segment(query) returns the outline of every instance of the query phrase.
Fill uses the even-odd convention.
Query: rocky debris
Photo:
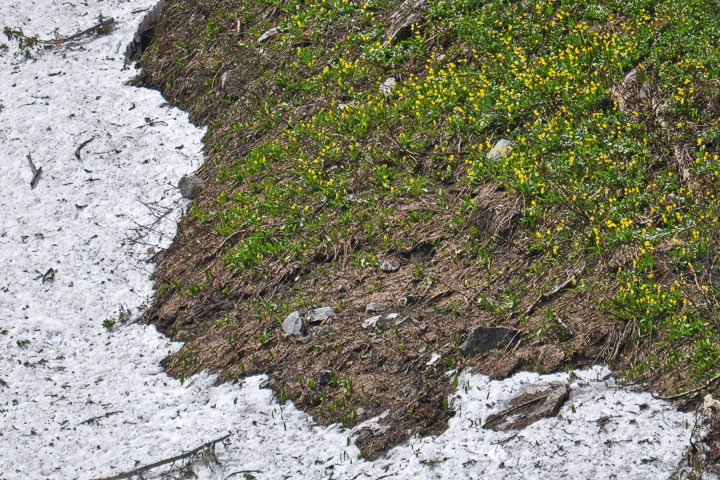
[[[221,75],[220,80],[220,85],[221,89],[225,89],[231,82],[234,74],[233,70],[227,70]]]
[[[506,157],[512,147],[512,142],[506,139],[501,139],[496,142],[492,149],[488,152],[487,157],[489,160],[496,161],[500,160]]]
[[[570,390],[568,386],[563,384],[550,384],[549,388],[539,391],[535,389],[522,394],[512,399],[508,407],[498,413],[488,416],[483,427],[498,431],[521,429],[542,418],[555,416],[568,397]]]
[[[650,94],[650,86],[646,83],[640,86],[640,79],[639,72],[645,67],[641,64],[629,71],[623,78],[619,84],[610,89],[609,93],[617,103],[620,110],[624,113],[628,113],[632,112],[638,100],[648,98]]]
[[[332,379],[332,371],[328,370],[323,370],[319,372],[317,376],[317,380],[320,385],[327,385]]]
[[[363,329],[367,329],[372,328],[372,329],[377,328],[382,326],[384,318],[382,315],[377,315],[366,319],[363,323],[362,326]]]
[[[429,360],[426,362],[426,366],[431,366],[436,363],[436,362],[442,358],[442,355],[437,352],[433,352]]]
[[[395,272],[399,270],[399,266],[397,266],[389,260],[386,260],[381,263],[380,268],[384,273],[391,273]]]
[[[323,307],[315,308],[309,311],[307,315],[307,319],[308,323],[312,324],[316,324],[332,319],[335,313],[332,307]]]
[[[471,356],[476,353],[489,351],[506,345],[518,334],[517,330],[500,327],[488,327],[480,326],[473,329],[470,333],[467,339],[463,343],[460,348],[464,355]]]
[[[282,31],[279,27],[274,27],[264,32],[257,40],[258,44],[261,44],[267,41]]]
[[[388,77],[380,86],[380,90],[382,94],[386,95],[390,95],[396,86],[397,84],[395,77]]]
[[[296,337],[302,337],[303,325],[302,319],[300,314],[298,311],[294,311],[286,317],[282,324],[282,329],[284,333],[288,335],[292,335]]]
[[[193,175],[186,175],[181,178],[179,182],[178,187],[181,193],[184,198],[192,199],[202,188],[204,184],[203,180],[197,176]]]
[[[387,43],[392,45],[398,43],[411,37],[413,30],[413,25],[421,24],[425,20],[424,11],[427,6],[427,0],[404,0],[401,4],[396,12],[390,18],[390,26],[387,31]]]
[[[387,309],[388,305],[387,303],[381,302],[376,302],[372,301],[367,304],[365,309],[366,313],[372,313],[381,312]]]
[[[711,395],[713,394],[706,394],[703,398],[702,412],[706,417],[710,417],[716,415],[720,412],[720,402]]]

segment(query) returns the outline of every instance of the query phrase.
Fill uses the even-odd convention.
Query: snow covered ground
[[[443,435],[411,440],[376,462],[360,461],[349,430],[315,425],[312,419],[292,406],[272,403],[270,390],[260,388],[263,377],[214,387],[212,375],[200,375],[183,384],[163,374],[159,361],[178,347],[151,328],[127,322],[106,329],[104,320],[137,318],[152,292],[148,246],[131,242],[140,233],[150,234],[142,241],[167,247],[183,204],[176,187],[179,178],[200,166],[202,130],[190,125],[184,113],[166,106],[157,92],[125,86],[135,69],[124,69],[123,53],[144,13],[156,0],[6,0],[0,3],[0,27],[9,26],[46,39],[67,36],[96,24],[100,15],[117,20],[111,35],[87,38],[34,53],[35,59],[25,59],[11,41],[8,50],[0,50],[0,224],[0,479],[87,479],[104,477],[167,458],[232,433],[216,450],[221,463],[212,470],[200,462],[194,467],[200,478],[367,478],[624,478],[666,478],[687,448],[693,417],[649,396],[618,387],[603,368],[542,378],[524,373],[495,383],[482,376],[465,375],[454,403],[458,412]],[[525,383],[569,382],[572,394],[556,418],[542,420],[521,431],[499,433],[481,428],[482,420]],[[28,156],[42,171],[34,190]],[[154,224],[152,231],[137,228]]]

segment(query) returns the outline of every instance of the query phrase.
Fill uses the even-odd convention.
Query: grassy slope
[[[408,436],[406,431],[436,432],[450,413],[445,397],[453,390],[454,370],[467,366],[499,376],[520,368],[549,370],[607,360],[631,379],[670,394],[700,385],[718,372],[717,204],[720,58],[717,51],[720,23],[713,2],[705,0],[613,2],[430,0],[403,41],[389,42],[387,36],[400,5],[385,0],[219,1],[175,0],[158,26],[156,42],[143,59],[143,80],[192,113],[195,121],[208,124],[208,162],[202,174],[209,183],[182,224],[181,234],[157,273],[161,289],[147,318],[188,343],[167,365],[180,376],[211,366],[230,378],[258,372],[272,373],[279,397],[290,397],[324,421],[355,422],[389,409],[391,429],[385,436],[360,438],[366,454],[373,455]],[[521,341],[510,348],[465,359],[456,348],[473,325],[509,325],[522,331]],[[279,323],[291,310],[331,304],[338,312],[333,324],[317,329],[308,345],[283,336]],[[413,320],[407,327],[362,330],[363,306],[370,300],[382,300]],[[513,141],[507,155],[491,160],[487,154],[501,137]],[[386,258],[403,267],[397,273],[383,274],[377,265]],[[276,25],[281,30],[261,45],[256,39]],[[425,363],[434,350],[443,354],[443,361],[430,367]],[[398,83],[389,94],[379,87],[391,75]],[[319,382],[321,369],[333,371],[330,382]]]

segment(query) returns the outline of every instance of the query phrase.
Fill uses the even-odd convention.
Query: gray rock
[[[463,343],[460,348],[463,354],[467,356],[471,356],[480,352],[485,352],[497,348],[503,347],[509,343],[515,336],[518,332],[517,330],[499,327],[485,327],[481,326],[473,329],[470,333],[467,339]]]
[[[512,142],[506,139],[501,139],[496,142],[492,149],[488,152],[487,157],[489,160],[496,161],[500,160],[507,156],[512,146]]]
[[[644,100],[650,98],[651,94],[651,89],[650,85],[646,82],[640,87],[640,89],[638,93],[638,97],[642,100]]]
[[[397,266],[390,261],[386,260],[381,263],[380,268],[383,272],[387,273],[391,273],[395,272],[399,270],[399,266]]]
[[[279,33],[280,33],[281,29],[278,27],[273,27],[262,34],[257,40],[260,45],[273,37]]]
[[[383,321],[383,317],[382,315],[378,315],[369,318],[364,321],[361,328],[365,329],[382,327]]]
[[[570,390],[568,386],[563,384],[552,384],[541,386],[531,386],[528,391],[512,399],[506,407],[501,412],[491,415],[487,418],[483,427],[499,431],[521,429],[544,417],[555,416],[568,397]]]
[[[300,314],[297,310],[288,315],[282,324],[282,329],[284,333],[288,335],[292,335],[298,337],[302,337],[303,325],[302,319]]]
[[[386,95],[390,95],[396,86],[396,79],[393,77],[388,77],[380,86],[380,90],[382,94]]]
[[[313,324],[317,324],[332,318],[334,315],[334,310],[330,307],[325,306],[325,307],[316,308],[309,311],[307,317],[308,323]]]
[[[366,310],[365,308],[366,313],[374,313],[384,311],[388,307],[387,303],[381,302],[369,302],[366,306]]]
[[[395,44],[411,37],[412,33],[412,26],[423,23],[425,16],[425,10],[427,7],[427,0],[404,0],[400,5],[398,9],[390,18],[390,26],[387,32],[387,40],[386,44]]]
[[[191,199],[201,190],[205,183],[198,177],[194,175],[186,175],[181,178],[179,182],[178,187],[183,197]]]
[[[442,355],[437,352],[433,352],[430,358],[426,363],[426,366],[431,366],[441,359]]]
[[[323,370],[319,372],[317,376],[317,380],[320,385],[326,385],[331,382],[332,376],[332,371],[328,370]]]

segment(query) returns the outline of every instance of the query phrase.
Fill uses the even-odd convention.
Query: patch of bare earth
[[[184,217],[173,245],[164,254],[155,275],[158,292],[144,319],[176,339],[187,342],[184,348],[167,359],[165,366],[172,375],[187,376],[205,368],[220,373],[220,382],[266,372],[280,401],[289,399],[322,422],[342,422],[350,426],[388,411],[381,423],[389,428],[362,431],[357,442],[366,458],[376,457],[415,433],[430,434],[442,431],[453,412],[445,399],[455,390],[453,379],[462,368],[500,378],[519,370],[550,371],[605,362],[621,367],[634,353],[625,349],[634,327],[609,315],[599,299],[611,297],[613,288],[603,278],[633,257],[621,250],[609,258],[564,258],[562,262],[542,262],[518,222],[524,199],[495,185],[465,186],[453,179],[436,180],[412,203],[388,198],[379,206],[391,210],[389,226],[414,212],[432,219],[417,224],[414,246],[404,249],[372,245],[358,224],[331,247],[319,248],[303,262],[275,262],[256,270],[231,271],[222,256],[252,231],[243,229],[223,238],[209,223],[191,215]],[[217,181],[223,168],[228,168],[262,142],[279,136],[289,125],[343,98],[313,98],[309,109],[296,108],[294,93],[283,89],[272,80],[294,57],[294,49],[268,49],[258,56],[250,22],[274,23],[284,14],[281,8],[233,0],[183,2],[171,1],[156,27],[154,44],[146,53],[137,83],[160,90],[169,101],[189,111],[194,122],[211,125],[205,140],[207,160],[200,173],[206,187],[193,199],[199,211],[212,211],[219,194],[252,190],[252,182]],[[262,99],[269,96],[293,106],[286,118],[270,129],[237,133],[232,126],[267,106]],[[518,333],[488,351],[462,353],[461,345],[477,326],[509,328]],[[239,11],[241,6],[253,16],[217,20],[219,32],[210,46],[199,40],[210,17],[221,11]],[[301,336],[285,335],[281,323],[294,310],[305,320]],[[331,26],[324,38],[327,49],[352,30],[352,23]],[[370,252],[394,266],[383,271],[378,264],[357,262],[357,253]],[[453,227],[458,205],[470,198],[475,206],[463,219],[462,228]],[[305,318],[315,307],[332,307],[333,315],[315,324]],[[430,172],[434,167],[429,150],[418,154],[418,168]],[[483,252],[467,250],[467,238],[477,232]],[[409,63],[401,75],[416,74],[425,62]],[[277,164],[276,175],[290,181],[289,165]],[[388,22],[398,8],[377,12],[378,21]],[[436,203],[438,188],[446,191],[447,206]],[[388,245],[405,232],[390,228]],[[441,49],[455,40],[437,38],[434,46]],[[317,214],[338,215],[316,204]],[[361,195],[364,184],[358,178],[354,186]],[[366,321],[375,316],[384,317],[370,326]]]

